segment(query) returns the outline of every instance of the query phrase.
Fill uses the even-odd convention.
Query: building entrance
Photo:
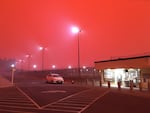
[[[130,87],[130,81],[133,81],[134,87],[139,87],[138,85],[140,81],[140,69],[133,69],[129,68],[131,69],[119,68],[117,69],[105,69],[104,71],[103,80],[102,80],[104,85],[106,85],[109,80],[111,82],[111,86],[116,87],[118,87],[118,85],[117,85],[119,81],[121,82],[121,86],[124,87]]]

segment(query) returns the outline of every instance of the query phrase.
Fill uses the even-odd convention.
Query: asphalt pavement
[[[146,90],[141,91],[136,89],[132,90],[128,89],[124,89],[118,90],[117,88],[97,87],[89,87],[81,86],[74,84],[67,84],[61,85],[53,84],[49,84],[34,82],[35,83],[17,85],[17,87],[13,86],[9,87],[0,88],[0,113],[144,113],[149,113],[150,111],[150,91],[146,91]]]
[[[81,113],[149,113],[150,111],[150,106],[149,108],[150,102],[150,98],[145,97],[145,95],[143,98],[143,95],[138,94],[138,96],[134,93],[133,95],[130,91],[127,95],[127,91],[126,93],[120,93],[119,91],[119,93],[115,91],[111,91],[108,93],[93,104],[84,111]]]

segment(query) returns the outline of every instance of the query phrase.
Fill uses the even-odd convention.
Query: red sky
[[[150,53],[150,1],[148,0],[0,0],[0,52],[1,50],[0,58],[11,58],[22,59],[26,60],[25,55],[28,54],[32,54],[32,59],[31,64],[37,64],[40,68],[41,60],[41,53],[38,49],[39,46],[43,46],[48,49],[45,53],[45,68],[50,68],[54,64],[59,68],[63,68],[69,66],[67,65],[77,66],[77,36],[71,32],[71,26],[78,26],[82,31],[80,34],[80,54],[81,66],[93,66],[95,61],[100,60],[109,59],[113,57],[128,56],[140,54]]]

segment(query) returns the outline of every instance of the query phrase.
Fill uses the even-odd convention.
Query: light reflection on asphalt
[[[40,93],[66,93],[66,91],[64,90],[52,90],[48,91],[43,91]]]

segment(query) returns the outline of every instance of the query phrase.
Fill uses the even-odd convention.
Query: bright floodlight
[[[81,30],[77,27],[72,27],[72,31],[73,33],[77,33]]]
[[[44,50],[48,50],[48,48],[44,47],[39,47],[40,52],[41,51]]]
[[[43,50],[43,47],[39,47],[39,50]]]
[[[70,65],[69,64],[68,69],[71,69],[73,67]]]
[[[11,64],[11,67],[14,68],[16,66],[13,64]]]
[[[52,65],[52,68],[55,69],[57,67],[54,65]]]
[[[86,69],[86,66],[83,66],[83,69]]]
[[[37,66],[35,63],[33,66],[34,69],[38,67]]]

